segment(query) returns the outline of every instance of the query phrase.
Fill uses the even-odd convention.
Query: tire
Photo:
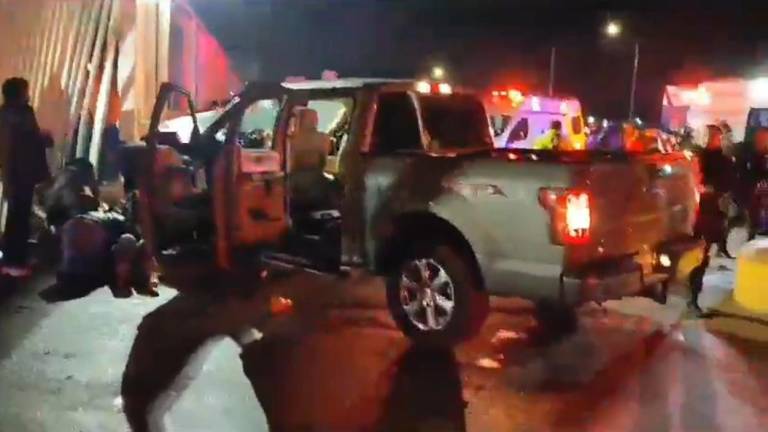
[[[566,304],[562,301],[550,299],[543,299],[535,302],[535,318],[537,322],[539,330],[539,336],[546,341],[554,341],[559,340],[577,332],[578,328],[578,317],[575,308]]]
[[[439,241],[417,242],[411,250],[404,254],[387,278],[387,300],[390,314],[402,332],[418,345],[450,347],[471,338],[477,334],[488,315],[488,297],[482,286],[478,271],[469,253],[461,248]],[[406,290],[404,278],[411,280],[419,278],[414,275],[414,270],[422,268],[427,269],[427,274],[436,276],[434,282],[426,284],[438,288],[431,290],[424,290],[422,285],[409,283]],[[453,305],[449,314],[445,308],[445,299],[449,299],[452,292]],[[425,305],[425,301],[432,306],[432,321],[430,324],[427,310],[430,306]],[[428,301],[429,293],[438,293],[440,297],[433,297]],[[441,283],[436,280],[443,275],[448,278]],[[420,294],[425,299],[419,300]],[[406,304],[413,306],[407,309]],[[414,288],[415,284],[421,288]]]

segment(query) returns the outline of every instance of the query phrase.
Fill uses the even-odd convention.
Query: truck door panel
[[[139,197],[139,218],[143,237],[153,254],[158,253],[159,242],[158,233],[164,223],[172,223],[166,217],[162,210],[172,204],[168,201],[168,195],[161,189],[169,185],[161,184],[167,172],[182,165],[181,157],[178,151],[173,148],[173,143],[180,144],[179,131],[161,130],[163,121],[175,117],[188,116],[189,122],[187,133],[191,142],[199,137],[199,130],[197,122],[194,103],[188,91],[171,83],[165,83],[160,86],[153,110],[149,128],[145,137],[146,149],[142,152],[140,173],[138,177]]]
[[[252,87],[253,95],[238,108],[242,110],[228,126],[227,137],[221,156],[214,166],[214,201],[216,225],[220,234],[217,239],[217,252],[220,267],[227,268],[231,266],[231,250],[260,246],[273,245],[279,242],[287,231],[288,223],[286,211],[284,163],[281,146],[274,142],[263,141],[265,149],[247,149],[240,146],[241,136],[251,136],[258,128],[265,132],[278,132],[279,127],[283,87],[265,84]],[[281,134],[275,133],[275,140]]]

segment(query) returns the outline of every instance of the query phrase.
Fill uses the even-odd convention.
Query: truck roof
[[[310,92],[314,91],[323,92],[332,92],[337,90],[360,89],[366,87],[379,89],[384,88],[395,91],[415,90],[418,85],[423,82],[429,83],[432,87],[431,94],[437,94],[437,86],[444,83],[427,80],[405,79],[371,78],[345,78],[329,80],[312,80],[290,81],[278,83],[273,81],[249,81],[238,95],[247,97],[267,92],[271,92],[283,90],[291,91]],[[449,84],[449,94],[475,94],[473,90]]]
[[[333,80],[310,80],[291,82],[287,82],[281,83],[284,87],[295,90],[327,89],[342,88],[358,88],[366,86],[381,86],[400,83],[401,84],[413,83],[416,80],[408,79],[365,78],[345,78]]]

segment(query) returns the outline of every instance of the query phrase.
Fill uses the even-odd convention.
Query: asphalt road
[[[261,283],[250,277],[251,289],[229,289],[226,281],[203,283],[203,289],[178,292],[163,288],[161,298],[114,299],[106,288],[78,299],[47,304],[37,294],[53,281],[40,275],[22,287],[2,286],[6,301],[0,305],[0,431],[123,431],[130,421],[135,430],[212,431],[566,431],[757,431],[768,425],[768,327],[763,322],[721,318],[705,320],[686,317],[684,298],[674,296],[665,307],[639,298],[609,303],[606,308],[586,307],[580,311],[580,331],[557,343],[537,344],[527,336],[534,324],[529,303],[493,298],[489,321],[478,338],[456,350],[415,350],[394,327],[385,310],[381,281],[363,276],[344,279],[300,273],[276,277]],[[722,300],[732,282],[732,272],[725,267],[708,275],[705,302],[713,306]],[[294,300],[292,312],[276,316],[269,314],[269,300],[277,294]],[[726,329],[742,329],[739,338]]]

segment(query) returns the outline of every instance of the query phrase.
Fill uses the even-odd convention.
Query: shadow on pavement
[[[768,327],[768,320],[763,318],[753,316],[743,315],[727,312],[716,310],[705,312],[701,317],[702,319],[706,319],[725,318],[737,320],[760,325]]]
[[[643,368],[647,367],[649,359],[654,356],[666,339],[667,335],[660,331],[655,331],[641,340],[640,344],[614,358],[597,370],[589,381],[581,385],[578,393],[570,395],[569,400],[561,405],[561,409],[552,419],[552,430],[573,431],[579,431],[588,430],[594,421],[594,417],[601,408],[618,393],[624,390],[626,383],[639,373]],[[583,397],[586,393],[590,397]]]
[[[17,279],[5,276],[0,276],[0,306],[4,305],[4,304],[12,299],[18,294],[19,294],[22,283]]]
[[[398,361],[397,370],[392,389],[386,401],[383,416],[377,425],[380,431],[438,431],[453,432],[466,431],[465,409],[467,404],[463,397],[462,383],[454,353],[450,350],[430,350],[411,347]]]
[[[56,282],[38,293],[39,297],[47,303],[54,303],[74,300],[86,297],[103,286],[102,284],[97,284],[84,280],[82,283],[72,284],[65,287]]]
[[[164,417],[198,373],[206,356],[206,345],[222,335],[222,330],[213,325],[210,311],[220,303],[222,299],[198,294],[179,294],[146,316],[139,326],[123,376],[121,391],[124,412],[128,422],[134,432],[164,431]]]
[[[241,355],[242,369],[265,413],[271,431],[320,430],[371,431],[466,431],[459,367],[451,350],[417,350],[387,321],[379,317],[385,310],[366,307],[363,299],[350,299],[351,309],[338,307],[339,297],[331,293],[338,285],[301,286],[301,279],[283,277],[255,289],[251,296],[243,297],[236,289],[227,294],[184,291],[146,316],[140,324],[123,376],[121,391],[125,416],[134,432],[163,431],[165,419],[179,398],[197,376],[216,342],[223,337],[233,338],[243,349]],[[285,286],[289,291],[298,285],[307,294],[292,296],[299,312],[272,316],[269,305],[271,296]],[[326,294],[320,301],[312,291],[324,288]]]

